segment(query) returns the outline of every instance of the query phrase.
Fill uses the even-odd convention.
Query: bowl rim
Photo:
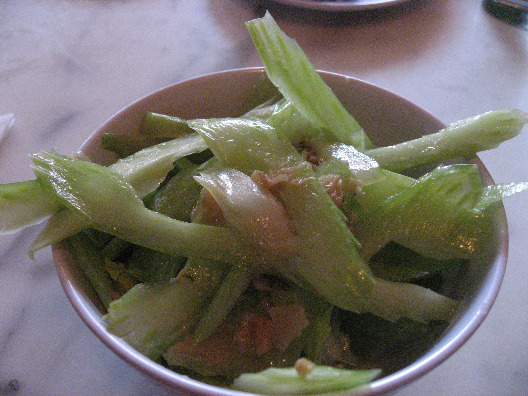
[[[377,395],[400,388],[426,374],[442,363],[462,346],[476,331],[488,314],[498,294],[505,272],[508,253],[508,228],[504,208],[501,204],[497,214],[499,241],[493,260],[480,288],[473,298],[474,300],[460,318],[442,334],[435,344],[422,356],[407,366],[391,374],[373,381],[368,385],[353,389],[341,394],[370,395]],[[53,257],[60,282],[68,299],[79,316],[96,336],[114,353],[140,371],[163,384],[188,393],[214,396],[221,395],[241,395],[247,393],[208,384],[171,370],[151,360],[134,349],[121,339],[107,331],[98,308],[78,286],[78,281],[70,268],[64,264],[73,259],[62,242],[52,245]],[[117,119],[125,115],[143,102],[166,94],[177,86],[196,84],[206,80],[215,79],[220,75],[264,73],[263,67],[248,67],[228,70],[206,74],[181,81],[152,92],[131,103],[112,116],[87,138],[79,150],[83,151],[93,149],[95,139]],[[389,96],[429,117],[440,125],[444,125],[427,111],[404,98],[375,84],[339,73],[319,71],[323,76],[327,76],[356,84]],[[493,183],[492,177],[479,158],[475,157],[471,161],[478,165],[483,181],[489,184]]]
[[[352,0],[340,1],[325,1],[303,0],[270,0],[273,2],[298,8],[329,12],[343,12],[366,11],[374,10],[401,5],[409,2],[411,0],[364,0],[359,2]]]

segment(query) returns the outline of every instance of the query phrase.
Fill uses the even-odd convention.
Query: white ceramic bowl
[[[448,284],[449,293],[461,301],[460,307],[449,326],[441,333],[418,347],[416,360],[388,375],[376,380],[370,385],[348,393],[367,395],[381,394],[405,385],[433,369],[455,352],[475,331],[488,313],[497,295],[505,269],[507,254],[507,227],[504,211],[501,207],[496,218],[497,231],[494,244],[489,250],[470,262],[467,268],[454,283]],[[203,76],[172,85],[136,101],[119,112],[94,133],[80,149],[96,162],[103,164],[112,163],[116,158],[100,146],[100,136],[105,132],[135,134],[145,112],[150,111],[187,118],[233,116],[238,115],[248,92],[263,72],[259,67],[229,71]],[[377,145],[391,144],[437,131],[445,125],[424,110],[404,99],[377,86],[346,76],[325,72],[321,72],[324,79]],[[233,395],[239,393],[227,389],[205,384],[170,370],[150,360],[136,351],[120,339],[107,332],[102,317],[101,306],[87,282],[83,278],[68,251],[59,244],[52,248],[57,270],[64,289],[74,308],[92,331],[115,353],[141,371],[181,392],[191,394],[214,395]],[[482,179],[488,184],[492,183],[491,177],[479,159],[472,160],[479,165]]]

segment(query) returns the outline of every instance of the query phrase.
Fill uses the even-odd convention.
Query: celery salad
[[[31,156],[36,179],[0,186],[1,232],[10,233],[50,218],[30,247],[30,254],[60,241],[76,258],[104,307],[106,328],[150,359],[199,380],[244,391],[268,394],[311,394],[351,389],[390,373],[392,359],[414,343],[446,327],[457,307],[457,301],[439,291],[446,272],[459,270],[489,244],[495,209],[503,198],[527,189],[528,183],[484,186],[475,164],[447,162],[452,158],[469,158],[518,135],[528,120],[528,114],[518,110],[497,110],[456,122],[433,134],[391,146],[377,148],[321,78],[296,42],[285,35],[269,14],[246,24],[267,73],[252,89],[249,108],[239,118],[185,119],[154,113],[145,113],[140,138],[109,133],[103,136],[103,146],[118,153],[120,160],[106,167],[83,159],[45,151]],[[404,171],[427,165],[429,170],[419,178],[409,177]]]

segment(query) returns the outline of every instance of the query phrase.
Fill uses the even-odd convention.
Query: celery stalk
[[[277,182],[278,193],[292,221],[292,225],[297,236],[295,254],[288,255],[287,265],[281,263],[277,270],[297,282],[310,284],[319,294],[335,305],[354,311],[355,297],[367,295],[373,283],[370,270],[358,251],[359,245],[347,226],[345,217],[326,192],[308,163],[304,162],[294,148],[291,142],[273,128],[259,122],[228,119],[194,120],[189,124],[202,135],[215,155],[227,165],[246,172],[253,170],[283,172],[286,177],[283,182]]]
[[[369,296],[363,300],[363,305],[355,312],[360,313],[372,313],[386,320],[395,321],[402,318],[408,318],[421,323],[426,323],[437,320],[448,322],[458,305],[457,302],[448,297],[444,296],[429,289],[415,284],[399,282],[393,282],[377,278],[374,286]]]
[[[95,228],[139,245],[158,250],[164,253],[188,256],[197,255],[213,259],[222,259],[226,261],[239,263],[242,258],[249,260],[259,260],[254,248],[247,244],[239,234],[227,228],[188,223],[172,219],[164,215],[146,209],[131,185],[125,182],[116,172],[102,166],[47,153],[32,156],[34,171],[39,181],[51,192],[60,197],[68,208],[78,213]]]
[[[216,169],[207,169],[194,178],[211,194],[222,210],[223,217],[232,227],[237,229],[253,244],[278,253],[287,252],[294,244],[294,236],[289,227],[289,217],[285,209],[270,192],[255,182],[245,174],[232,168],[220,167]]]
[[[501,143],[518,135],[528,120],[528,114],[518,110],[511,110],[507,109],[493,111],[458,121],[449,125],[437,133],[426,135],[420,138],[390,146],[371,149],[365,153],[374,158],[383,168],[397,172],[414,167],[458,157],[472,157],[478,152],[488,150],[496,147]]]
[[[234,118],[227,118],[223,119],[199,119],[189,121],[189,125],[199,133],[216,156],[228,166],[250,175],[256,169],[266,171],[296,165],[301,161],[301,157],[286,137],[277,133],[273,127],[259,120]]]
[[[18,182],[0,185],[0,234],[4,234],[13,233],[23,228],[40,223],[62,207],[61,202],[46,192],[47,191],[35,180],[27,180],[29,181]]]
[[[200,319],[196,325],[193,335],[196,343],[200,343],[216,331],[219,325],[223,322],[242,294],[247,288],[250,282],[253,271],[245,267],[232,266],[226,276],[225,276],[209,304],[204,310]]]
[[[105,269],[104,262],[104,258],[96,248],[87,236],[82,233],[78,233],[65,240],[66,246],[74,255],[79,263],[79,267],[95,291],[106,309],[112,301],[117,299],[119,295],[115,290],[111,277]]]
[[[295,368],[270,368],[257,373],[249,373],[240,375],[233,383],[232,387],[239,391],[271,395],[328,393],[348,390],[370,382],[379,375],[381,370],[376,369],[366,370],[349,370],[325,366],[314,366],[307,375],[301,373]]]
[[[171,169],[175,160],[184,156],[202,151],[207,148],[202,138],[198,134],[162,143],[142,150],[107,167],[118,173],[139,192],[140,197],[155,189]],[[29,250],[29,254],[32,258],[36,251],[58,242],[88,227],[84,219],[73,215],[66,207],[54,213],[45,227],[32,243]],[[34,205],[28,202],[27,209],[31,210]]]
[[[176,278],[170,281],[151,284],[138,284],[119,299],[111,303],[104,318],[108,323],[108,330],[123,339],[137,350],[153,360],[158,361],[166,350],[179,339],[187,334],[199,318],[199,314],[215,291],[220,280],[224,275],[226,268],[219,266],[210,266],[210,260],[193,259],[189,262]]]
[[[491,214],[486,212],[482,202],[487,196],[475,165],[459,164],[437,168],[418,180],[415,184],[386,200],[372,210],[362,215],[355,225],[356,234],[362,245],[364,254],[369,258],[388,242],[392,240],[425,256],[442,260],[454,258],[471,258],[486,243],[491,234]],[[505,196],[499,188],[494,188],[494,202]],[[526,184],[522,183],[522,188],[526,189]]]
[[[179,138],[190,134],[194,131],[187,125],[186,121],[180,118],[152,112],[147,112],[143,118],[140,127],[140,134],[146,134],[150,136],[162,137]]]
[[[350,115],[337,98],[328,85],[324,82],[297,43],[282,32],[270,14],[266,13],[264,17],[252,20],[245,23],[263,62],[269,78],[278,88],[285,98],[294,104],[307,120],[311,122],[315,127],[322,128],[334,135],[337,140],[354,146],[360,150],[370,145],[370,141],[356,120]]]
[[[175,139],[146,148],[109,166],[109,168],[116,172],[135,188],[141,198],[158,187],[161,182],[172,168],[175,160],[184,156],[205,150],[207,147],[202,138],[198,135],[191,135]]]

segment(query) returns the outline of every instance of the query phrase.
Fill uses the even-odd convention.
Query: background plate
[[[274,2],[301,8],[325,11],[359,11],[376,9],[409,2],[411,0],[352,0],[330,1],[308,0],[270,0]]]

